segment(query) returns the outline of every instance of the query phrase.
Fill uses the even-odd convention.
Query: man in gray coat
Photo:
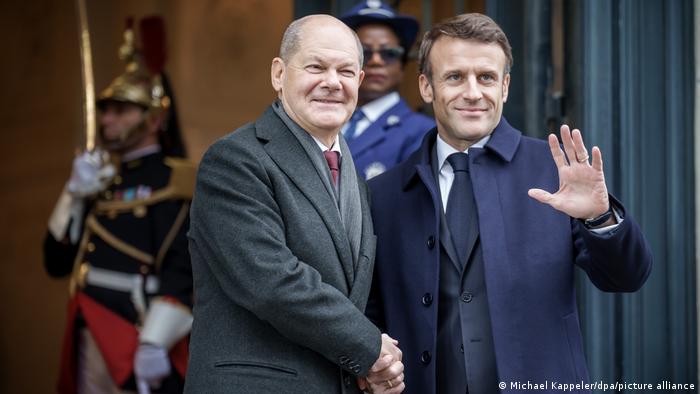
[[[353,32],[337,19],[326,15],[314,15],[292,22],[284,34],[279,56],[272,61],[271,76],[278,98],[255,123],[246,125],[210,146],[201,163],[191,212],[190,243],[195,291],[194,322],[191,337],[186,393],[357,393],[361,387],[377,392],[400,393],[403,389],[403,366],[397,342],[382,334],[364,315],[373,269],[376,238],[372,229],[366,184],[358,177],[347,145],[337,134],[355,109],[359,84],[363,78],[361,45]]]

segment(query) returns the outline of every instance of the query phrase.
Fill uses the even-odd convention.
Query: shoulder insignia
[[[373,162],[365,168],[365,176],[366,180],[372,179],[371,178],[381,174],[386,171],[386,167],[383,163],[379,162]]]
[[[387,126],[392,126],[396,125],[400,123],[400,117],[396,115],[391,115],[387,118],[386,123]]]
[[[191,199],[194,193],[197,167],[195,163],[186,159],[170,157],[165,157],[165,164],[172,169],[169,183],[166,189],[171,189],[172,196],[175,198],[187,199]]]

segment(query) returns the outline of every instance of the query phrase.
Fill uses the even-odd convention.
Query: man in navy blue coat
[[[365,77],[359,89],[358,108],[342,131],[351,151],[358,172],[367,179],[382,173],[404,160],[417,149],[424,134],[436,125],[432,119],[411,109],[397,91],[403,77],[403,70],[419,29],[419,25],[416,19],[410,16],[397,14],[392,8],[378,0],[368,0],[359,3],[340,19],[355,30],[363,46],[365,62],[363,67]]]
[[[612,292],[632,292],[640,288],[650,273],[653,258],[642,233],[620,202],[607,193],[600,149],[593,147],[590,156],[579,131],[561,126],[562,151],[556,136],[550,134],[548,143],[523,136],[502,117],[502,108],[507,98],[512,57],[507,37],[496,23],[482,14],[459,15],[433,27],[421,44],[419,85],[423,99],[433,105],[438,127],[426,135],[419,150],[399,166],[371,180],[373,218],[378,239],[373,288],[367,314],[392,337],[398,340],[404,356],[406,394],[456,393],[507,393],[536,388],[541,392],[590,392],[574,287],[574,265],[581,267],[600,290]]]

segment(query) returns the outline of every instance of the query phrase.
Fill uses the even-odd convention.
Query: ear
[[[509,73],[505,74],[503,81],[502,90],[503,103],[504,102],[505,103],[507,101],[509,89],[510,75]]]
[[[433,102],[434,97],[433,96],[433,89],[430,82],[425,74],[421,74],[418,81],[420,93],[422,98],[424,102],[429,104]]]
[[[283,60],[279,57],[275,57],[272,62],[271,69],[271,81],[273,89],[278,93],[280,93],[282,89],[285,70],[285,64]]]
[[[359,79],[358,86],[360,86],[363,81],[365,76],[365,72],[361,69],[359,73]]]

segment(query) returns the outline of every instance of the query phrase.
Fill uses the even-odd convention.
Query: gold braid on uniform
[[[168,185],[164,188],[157,191],[147,198],[133,201],[109,201],[101,200],[97,201],[93,210],[86,219],[85,229],[75,261],[70,284],[70,292],[72,296],[76,289],[85,286],[84,280],[89,268],[82,261],[88,240],[92,234],[97,235],[108,244],[117,250],[139,261],[153,266],[158,271],[166,254],[187,217],[189,209],[189,202],[192,198],[194,190],[196,174],[196,165],[188,160],[176,158],[166,157],[165,164],[172,168]],[[113,215],[113,214],[131,211],[137,212],[147,206],[171,199],[181,199],[185,201],[182,205],[155,258],[151,255],[123,241],[99,224],[95,216],[103,214]]]

